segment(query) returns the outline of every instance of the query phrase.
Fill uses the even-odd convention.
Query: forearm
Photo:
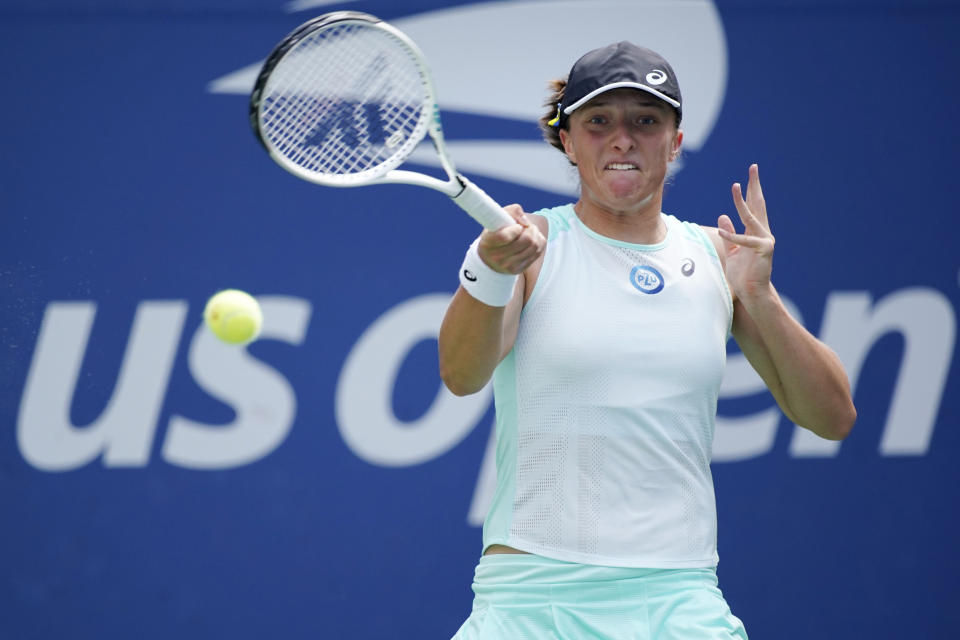
[[[766,289],[737,301],[749,318],[748,322],[740,322],[738,341],[748,358],[765,380],[781,407],[791,420],[827,439],[843,439],[848,434],[856,417],[847,376],[840,360],[830,348],[812,335],[788,313],[772,284]]]
[[[491,378],[494,370],[511,346],[516,333],[508,330],[516,302],[516,294],[508,307],[492,307],[478,301],[461,287],[455,294],[442,323],[439,335],[439,364],[441,377],[447,387],[456,395],[467,395],[478,392]]]
[[[482,389],[492,377],[495,368],[513,346],[519,327],[519,319],[526,289],[526,270],[541,259],[546,245],[546,222],[537,216],[530,220],[518,205],[508,205],[505,209],[518,222],[493,232],[486,229],[468,251],[460,272],[460,284],[444,317],[439,336],[439,365],[441,377],[448,388],[457,395],[469,395]]]

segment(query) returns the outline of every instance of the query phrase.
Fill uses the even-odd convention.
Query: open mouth
[[[611,163],[605,166],[605,170],[622,171],[638,170],[637,166],[631,163]]]

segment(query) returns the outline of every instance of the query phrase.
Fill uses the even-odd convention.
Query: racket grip
[[[491,230],[496,230],[517,222],[494,200],[480,188],[461,175],[457,175],[458,180],[464,185],[464,189],[457,195],[452,197],[453,201],[484,227]]]

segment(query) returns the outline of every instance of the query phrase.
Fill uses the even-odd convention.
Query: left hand
[[[775,240],[770,230],[765,203],[760,184],[758,166],[754,164],[749,167],[749,175],[746,198],[741,194],[741,184],[735,183],[732,187],[733,200],[744,228],[744,234],[737,234],[729,216],[721,215],[718,219],[718,229],[726,250],[726,275],[736,297],[741,300],[763,292],[769,288],[772,269],[772,260]]]

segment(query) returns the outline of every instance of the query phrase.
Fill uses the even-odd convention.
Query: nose
[[[629,152],[634,146],[634,141],[630,133],[629,127],[624,124],[619,124],[613,132],[612,145],[614,149],[621,153]]]

